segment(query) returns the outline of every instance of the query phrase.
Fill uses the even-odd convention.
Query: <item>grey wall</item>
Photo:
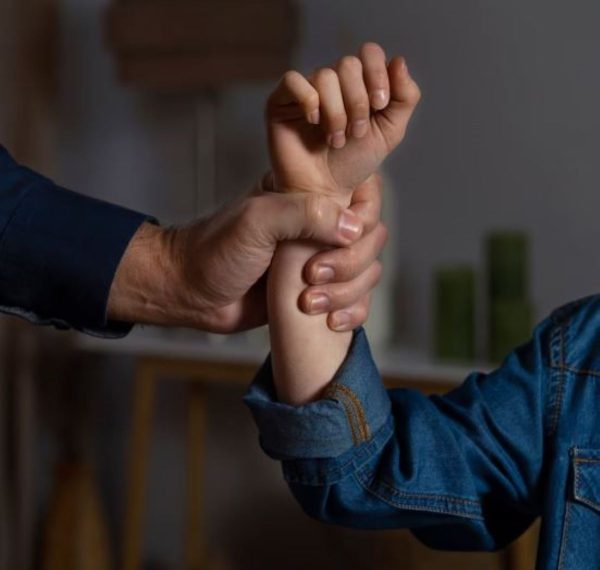
[[[386,270],[401,273],[408,310],[399,323],[403,340],[421,347],[428,346],[430,326],[429,296],[431,271],[437,264],[464,261],[480,264],[482,235],[490,228],[509,227],[528,229],[533,239],[532,290],[539,317],[560,303],[595,291],[600,274],[594,250],[600,233],[596,212],[600,209],[598,143],[600,76],[597,72],[600,38],[596,30],[600,5],[591,1],[515,0],[499,3],[468,0],[461,2],[418,1],[302,0],[304,27],[296,63],[302,71],[330,61],[370,39],[380,41],[390,54],[405,53],[413,73],[422,86],[424,97],[405,144],[386,164],[400,198],[393,234],[398,241],[398,264]],[[98,19],[106,0],[65,0],[61,112],[61,181],[81,191],[144,209],[169,221],[188,219],[194,213],[196,110],[202,99],[160,98],[128,91],[114,85],[110,58],[103,49]],[[243,191],[266,166],[260,109],[268,88],[259,86],[229,90],[221,96],[218,131],[220,153],[219,193],[227,196]]]
[[[404,53],[425,95],[404,147],[387,163],[401,197],[395,233],[400,239],[399,269],[408,284],[409,328],[404,335],[420,346],[428,345],[430,325],[429,297],[431,269],[442,262],[465,261],[481,264],[481,236],[491,227],[525,228],[533,238],[532,291],[539,318],[560,303],[597,291],[600,274],[596,251],[600,236],[597,212],[600,206],[599,122],[600,76],[597,72],[600,40],[597,28],[600,4],[585,0],[571,2],[530,0],[441,2],[432,0],[364,2],[349,0],[328,2],[306,1],[308,30],[301,54],[304,63],[335,57],[339,44],[352,48],[364,39],[377,39],[392,53]]]
[[[433,1],[302,0],[304,26],[296,64],[303,71],[355,49],[365,40],[381,41],[390,54],[403,53],[425,94],[405,144],[387,163],[399,207],[391,231],[397,243],[397,263],[386,270],[401,277],[405,311],[399,326],[404,342],[427,348],[430,332],[430,275],[436,265],[458,261],[481,265],[482,235],[493,227],[525,228],[532,236],[532,292],[539,316],[567,300],[596,291],[600,280],[597,246],[600,242],[600,193],[599,126],[600,77],[598,73],[600,4],[590,0]],[[111,60],[102,45],[99,21],[107,0],[64,0],[60,116],[59,181],[77,190],[155,214],[167,222],[188,220],[195,212],[197,112],[207,101],[175,97],[161,98],[128,91],[115,85]],[[275,466],[247,451],[255,436],[236,395],[224,427],[215,420],[213,467],[224,469],[226,485],[216,486],[224,477],[216,470],[208,478],[215,485],[210,508],[220,530],[227,520],[218,518],[219,504],[240,505],[241,511],[229,510],[228,519],[249,512],[248,496],[253,493],[258,514],[272,493],[293,513]],[[261,105],[269,88],[255,85],[222,93],[217,128],[220,152],[218,172],[220,199],[244,190],[266,167]],[[183,474],[167,465],[183,461],[180,396],[173,392],[156,431],[154,483],[171,490],[153,495],[147,531],[149,552],[168,561],[179,561],[181,533],[176,521],[182,496]],[[119,399],[111,428],[101,428],[103,474],[116,518],[119,512],[121,467],[110,469],[111,461],[120,466],[125,453],[123,432],[127,427],[127,407],[122,404],[132,364],[120,362],[111,364],[103,376],[108,399]],[[222,449],[234,448],[231,425],[243,426],[244,447],[223,456]],[[244,465],[256,465],[262,475],[255,481],[244,478]],[[265,528],[251,525],[258,539]],[[231,398],[221,395],[222,411]]]

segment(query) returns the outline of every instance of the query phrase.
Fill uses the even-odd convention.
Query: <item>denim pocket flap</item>
[[[573,475],[573,492],[575,500],[588,506],[600,512],[600,449],[590,449],[574,448],[572,451]]]

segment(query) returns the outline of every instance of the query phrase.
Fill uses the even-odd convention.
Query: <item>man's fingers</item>
[[[319,105],[320,105],[318,92],[304,76],[298,72],[294,71],[288,71],[282,78],[276,89],[270,97],[267,106],[268,113],[277,108],[278,114],[282,114],[282,108],[287,108],[288,113],[283,113],[285,119],[290,119],[289,112],[290,113],[297,113],[298,109],[292,105],[297,104],[307,121],[312,124],[319,124],[320,120]]]
[[[361,218],[350,209],[345,209],[329,197],[316,193],[304,192],[284,194],[266,192],[261,195],[247,198],[245,212],[246,218],[255,239],[259,239],[264,246],[275,245],[280,241],[299,239],[310,239],[326,245],[337,246],[347,246],[354,242],[363,234],[363,224]]]
[[[381,213],[382,191],[382,182],[381,177],[377,174],[372,174],[366,181],[359,185],[353,193],[350,208],[353,212],[360,216],[364,227],[364,234],[373,230],[379,223]]]
[[[323,68],[316,71],[311,78],[311,83],[317,91],[319,95],[321,119],[326,133],[327,141],[328,145],[338,149],[343,148],[346,142],[346,138],[347,116],[338,75],[332,68]]]
[[[363,68],[361,60],[357,57],[353,56],[346,56],[339,61],[336,67],[342,91],[345,106],[348,117],[348,126],[347,131],[349,136],[356,138],[362,138],[367,134],[369,127],[370,111],[369,96],[363,78]]]
[[[368,320],[370,305],[370,294],[367,294],[355,304],[345,309],[338,311],[329,314],[327,320],[328,327],[335,332],[341,332],[353,330],[364,324]]]
[[[353,280],[343,283],[333,283],[311,287],[304,290],[300,296],[299,305],[302,311],[312,315],[333,312],[344,309],[353,305],[376,286],[381,276],[382,268],[381,263],[375,260],[369,267]]]
[[[391,90],[391,98],[388,106],[376,118],[378,124],[390,150],[396,147],[403,139],[410,119],[421,97],[420,89],[409,73],[406,62],[403,57],[394,57],[388,67]]]
[[[390,99],[390,87],[386,62],[386,55],[383,49],[377,43],[367,42],[361,48],[360,53],[360,57],[363,66],[364,80],[369,94],[370,104],[372,108],[378,111],[383,109],[387,106]]]
[[[366,270],[379,256],[387,240],[388,232],[384,225],[380,223],[374,230],[364,236],[352,245],[345,248],[337,248],[319,253],[309,260],[304,271],[306,281],[312,285],[319,285],[331,282],[347,282],[356,278]]]

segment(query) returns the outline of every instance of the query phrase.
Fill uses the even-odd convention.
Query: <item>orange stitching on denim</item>
[[[600,507],[600,503],[596,501],[589,499],[581,493],[581,484],[580,470],[575,468],[574,493],[574,498],[579,502],[597,511]]]
[[[332,383],[325,389],[324,396],[339,400],[344,408],[353,434],[353,439],[355,444],[361,442],[368,441],[370,437],[368,426],[365,418],[364,411],[359,401],[354,392],[345,386],[336,383]]]
[[[560,413],[562,409],[562,402],[564,395],[564,389],[565,379],[562,372],[558,381],[558,385],[556,388],[556,400],[554,403],[554,408],[551,420],[551,424],[550,435],[554,434],[557,428],[559,419]]]
[[[405,491],[401,491],[383,480],[378,480],[378,483],[389,490],[392,494],[409,498],[422,499],[437,499],[455,503],[473,506],[480,507],[480,503],[474,500],[450,496],[449,495],[410,493]]]
[[[364,490],[390,506],[406,510],[428,512],[443,514],[449,514],[455,516],[460,516],[477,520],[483,520],[483,516],[477,513],[465,512],[459,510],[445,509],[439,506],[419,505],[414,505],[402,503],[396,503],[377,492],[376,490],[367,485],[355,474],[355,477],[359,484]],[[408,500],[413,499],[424,499],[436,501],[446,501],[451,504],[456,502],[459,507],[461,500],[441,495],[425,495],[406,493],[398,493],[398,497],[403,497]],[[471,503],[480,511],[480,507],[479,503],[465,499],[463,507]]]
[[[356,430],[356,427],[353,414],[353,411],[346,401],[341,401],[343,407],[346,414],[347,418],[349,424],[354,445],[360,444],[360,437]]]
[[[564,364],[560,364],[553,367],[563,371],[570,372],[576,374],[587,375],[596,377],[600,377],[600,371],[595,370],[581,369],[573,367]]]
[[[576,457],[579,450],[578,447],[573,448],[574,482],[574,497],[580,502],[588,506],[597,510],[600,506],[599,502],[591,500],[581,495],[581,469],[577,469],[577,465],[582,464],[588,464],[593,465],[600,464],[600,458],[580,457]]]
[[[324,393],[325,397],[339,400],[343,408],[350,428],[353,444],[356,445],[361,442],[360,435],[357,431],[356,422],[354,418],[354,411],[348,401],[344,398],[338,398],[337,394],[339,386],[336,384],[330,384],[326,389]]]
[[[564,520],[564,524],[559,553],[559,561],[558,570],[564,570],[565,566],[566,550],[567,541],[568,541],[572,501],[567,501],[566,511]]]
[[[363,441],[367,441],[370,439],[370,435],[368,426],[362,405],[355,393],[351,389],[346,386],[342,385],[338,385],[338,389],[344,394],[348,397],[354,406],[358,417],[359,423],[359,427],[362,433]]]
[[[469,499],[447,495],[441,495],[426,493],[411,493],[404,491],[398,489],[380,478],[376,481],[383,486],[387,487],[396,494],[403,495],[410,497],[427,499],[428,498],[442,498],[449,501],[465,503],[469,503],[474,506],[480,507],[480,502],[473,499]],[[363,470],[363,473],[370,479],[374,479],[374,472]]]
[[[378,431],[375,437],[371,441],[366,443],[366,449],[373,449],[378,450],[388,442],[393,433],[393,429],[390,425],[388,428],[386,422]],[[338,473],[344,473],[350,465],[354,465],[357,459],[353,456],[347,460],[344,464],[335,467],[334,470]],[[284,476],[286,480],[308,484],[314,479],[311,477],[290,477],[289,474],[284,472]],[[358,470],[373,457],[374,452],[368,452],[363,458],[357,468]],[[385,437],[381,442],[377,442],[377,438],[383,433],[387,426],[387,433]]]
[[[559,328],[559,365],[552,365],[553,368],[559,370],[558,384],[556,387],[556,397],[554,403],[553,402],[554,408],[552,414],[549,435],[553,435],[557,430],[560,414],[562,410],[562,404],[564,396],[564,387],[566,379],[564,377],[565,370],[562,368],[564,365],[564,327]]]

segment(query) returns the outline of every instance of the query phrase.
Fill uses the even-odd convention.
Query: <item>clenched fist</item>
[[[387,156],[403,139],[410,118],[420,98],[420,90],[409,74],[405,60],[395,56],[388,64],[383,49],[376,44],[368,43],[361,48],[360,56],[345,56],[333,68],[323,67],[306,77],[295,71],[287,72],[268,101],[266,113],[270,152],[276,189],[283,192],[296,191],[316,192],[341,198],[347,203],[352,192],[375,171]]]

